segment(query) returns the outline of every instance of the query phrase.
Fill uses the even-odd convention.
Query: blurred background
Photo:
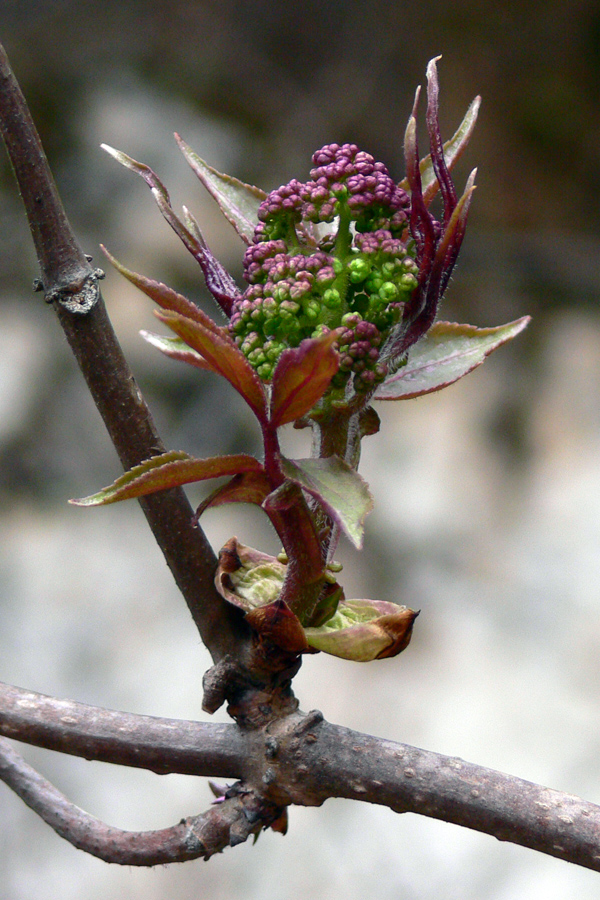
[[[196,265],[161,218],[145,185],[98,148],[104,141],[151,165],[169,187],[175,206],[189,205],[212,248],[239,279],[243,247],[188,168],[171,138],[175,130],[210,164],[269,190],[292,177],[307,178],[312,152],[326,142],[355,141],[403,178],[402,139],[414,92],[429,59],[439,53],[443,134],[450,137],[475,93],[484,97],[477,133],[456,174],[459,186],[478,164],[478,182],[464,248],[440,316],[487,327],[531,313],[529,330],[457,385],[418,401],[379,405],[383,430],[365,442],[362,470],[376,496],[362,555],[341,547],[347,596],[396,600],[422,610],[409,651],[398,658],[362,667],[320,655],[307,659],[296,681],[300,702],[340,724],[466,759],[600,802],[600,116],[600,5],[590,0],[454,4],[338,0],[274,3],[102,0],[2,0],[0,34],[33,112],[69,215],[85,250],[101,265],[100,241],[131,268],[168,282],[213,311]],[[0,679],[41,692],[143,714],[201,718],[201,677],[210,662],[137,506],[125,504],[96,511],[67,507],[67,498],[90,493],[117,477],[120,467],[51,310],[30,290],[37,264],[8,161],[0,158]],[[288,837],[270,834],[212,860],[147,871],[107,866],[64,843],[7,789],[0,785],[0,900],[72,900],[127,896],[133,900],[238,900],[320,898],[403,900],[550,900],[598,897],[599,875],[447,824],[332,799],[321,809],[292,809]],[[155,328],[149,302],[110,270],[103,291],[121,341],[167,445],[199,455],[259,450],[255,425],[235,395],[213,378],[163,359],[138,337],[139,328]],[[204,780],[146,774],[20,746],[19,750],[78,805],[116,826],[135,830],[163,828],[206,807],[211,798]],[[217,549],[232,535],[273,553],[279,548],[258,511],[235,507],[206,513],[205,528]],[[287,445],[297,456],[307,452],[302,434],[291,433]]]

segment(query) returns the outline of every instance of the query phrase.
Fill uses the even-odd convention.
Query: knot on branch
[[[211,810],[198,816],[182,820],[181,824],[187,826],[185,841],[187,851],[195,857],[202,857],[206,860],[228,846],[233,847],[244,842],[252,835],[258,835],[261,830],[268,828],[284,833],[287,829],[287,812],[285,808],[266,799],[239,782],[226,789],[224,795],[218,798]]]
[[[205,673],[203,680],[203,709],[212,714],[226,702],[228,713],[243,730],[254,730],[265,726],[270,722],[293,714],[298,709],[298,701],[293,692],[291,682],[301,666],[301,657],[286,653],[273,645],[258,641],[252,646],[247,666],[227,655]]]
[[[57,304],[69,312],[79,314],[88,314],[96,304],[100,296],[100,292],[98,282],[106,276],[101,268],[89,269],[81,270],[74,274],[68,281],[50,286],[46,289],[43,282],[39,279],[34,280],[34,291],[45,291],[44,301],[49,304]]]

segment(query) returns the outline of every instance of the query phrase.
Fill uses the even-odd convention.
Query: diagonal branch
[[[164,451],[149,411],[124,357],[107,315],[97,283],[101,273],[92,269],[74,235],[65,213],[26,102],[11,70],[4,49],[0,46],[0,127],[18,182],[38,257],[46,299],[53,304],[68,341],[81,369],[124,468],[128,468]],[[175,489],[140,500],[150,526],[192,614],[203,640],[216,661],[238,650],[245,634],[238,617],[216,592],[213,581],[216,558],[203,532],[192,526],[193,512],[182,489]]]
[[[230,795],[202,815],[186,818],[177,825],[161,830],[142,832],[125,831],[108,825],[81,810],[23,760],[6,739],[0,738],[0,778],[35,812],[62,837],[78,848],[107,862],[124,865],[151,866],[202,858],[206,859],[228,847],[243,842],[253,833],[277,820],[282,815],[282,810],[263,800],[258,800],[249,792],[232,790]]]

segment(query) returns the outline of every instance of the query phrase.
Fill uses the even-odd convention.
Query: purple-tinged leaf
[[[221,211],[242,239],[248,245],[252,243],[255,228],[258,223],[257,212],[260,205],[267,196],[265,192],[258,188],[244,183],[233,177],[220,173],[203,160],[176,134],[175,139],[182,152],[192,169],[217,203]]]
[[[334,345],[338,335],[335,330],[319,337],[306,339],[298,347],[284,350],[279,359],[272,380],[270,420],[273,426],[278,427],[298,419],[310,411],[318,400],[323,396],[339,367],[339,357]]]
[[[439,300],[447,285],[459,252],[466,228],[466,220],[475,186],[474,182],[477,170],[473,169],[467,181],[464,192],[454,208],[437,246],[431,232],[433,243],[430,242],[428,227],[429,216],[423,202],[418,174],[414,182],[411,215],[411,227],[421,254],[419,269],[419,284],[405,310],[406,322],[401,322],[386,344],[382,357],[386,360],[397,360],[432,327],[437,311]]]
[[[150,344],[161,351],[164,355],[175,360],[187,363],[206,371],[214,371],[212,366],[196,351],[192,349],[180,338],[160,335],[143,330],[139,332],[143,338]]]
[[[365,662],[395,656],[407,647],[410,641],[414,621],[419,613],[406,607],[383,601],[363,600],[349,600],[340,602],[334,615],[323,625],[317,628],[305,627],[305,634],[310,646],[316,649],[344,659],[361,662]]]
[[[461,124],[451,139],[444,143],[444,156],[448,170],[451,171],[455,164],[459,160],[467,146],[474,130],[482,98],[476,96],[470,105]],[[428,206],[440,188],[434,170],[430,153],[420,161],[420,169],[424,201]],[[400,182],[400,186],[409,193],[411,189],[407,178]]]
[[[366,515],[373,509],[373,502],[367,484],[356,471],[336,456],[320,459],[311,458],[296,460],[282,458],[281,467],[286,477],[313,496],[340,527],[357,548],[361,547]]]
[[[234,301],[240,296],[240,291],[232,277],[210,250],[197,225],[192,229],[182,222],[173,209],[167,189],[150,167],[133,159],[126,154],[103,143],[102,148],[128,169],[141,176],[151,189],[152,194],[163,216],[199,264],[202,270],[207,287],[226,315],[230,315]]]
[[[480,328],[456,323],[438,322],[415,344],[411,347],[406,365],[390,376],[378,387],[374,395],[375,400],[395,400],[410,399],[439,390],[455,382],[483,363],[486,357],[503,344],[517,336],[528,324],[531,318],[527,316],[505,325],[488,328]]]
[[[261,505],[271,491],[270,483],[263,470],[235,474],[232,479],[224,485],[218,488],[203,501],[196,511],[194,518],[196,523],[202,514],[209,508],[232,503],[247,503]]]
[[[175,332],[186,344],[202,356],[214,371],[226,378],[244,399],[262,424],[266,421],[267,409],[264,388],[253,368],[236,345],[224,331],[207,328],[202,322],[193,320],[174,312],[155,311],[156,316]]]
[[[443,228],[447,226],[457,201],[456,190],[445,162],[443,144],[441,136],[439,121],[439,86],[436,62],[442,57],[436,57],[430,61],[427,67],[427,106],[426,117],[432,164],[439,186],[442,199],[444,215],[443,222]]]
[[[431,218],[424,201],[419,163],[416,114],[420,93],[420,87],[416,92],[412,113],[407,124],[404,141],[404,149],[408,182],[410,187],[411,198],[410,229],[416,243],[419,263],[419,276],[422,281],[422,272],[428,272],[434,257],[436,245],[436,238]]]
[[[262,471],[262,465],[253,457],[243,454],[203,459],[194,458],[182,451],[170,451],[147,460],[120,476],[114,483],[95,494],[84,498],[69,500],[72,504],[80,506],[97,506],[132,498],[144,496],[163,490],[199,481],[235,474],[241,472]]]

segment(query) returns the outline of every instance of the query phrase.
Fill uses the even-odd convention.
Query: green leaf
[[[222,597],[230,603],[247,612],[273,602],[279,597],[286,574],[286,565],[275,558],[245,545],[233,537],[224,546],[219,553],[219,560],[214,583]]]
[[[270,419],[275,428],[295,420],[306,414],[324,394],[339,367],[339,357],[334,345],[338,336],[335,330],[319,337],[303,340],[297,348],[288,348],[281,354],[274,373],[272,382]]]
[[[287,478],[312,495],[341,528],[351,541],[357,548],[361,548],[366,515],[373,509],[373,501],[367,485],[357,472],[336,456],[323,459],[309,459],[294,460],[282,458],[281,467]]]
[[[438,322],[410,349],[406,365],[390,376],[379,386],[374,395],[375,400],[395,400],[410,399],[439,390],[455,382],[483,363],[486,357],[496,349],[518,335],[528,324],[531,318],[527,316],[502,326],[482,328],[454,323]]]
[[[221,173],[210,166],[203,160],[176,134],[175,138],[184,156],[195,173],[215,200],[224,215],[232,225],[244,242],[248,245],[252,243],[255,228],[258,223],[257,212],[260,205],[267,196],[265,192],[258,188],[244,183],[233,177]]]
[[[77,506],[97,506],[132,498],[140,497],[162,490],[180,486],[185,484],[248,471],[262,471],[262,465],[253,457],[243,454],[204,459],[193,458],[183,451],[169,451],[143,462],[122,475],[110,486],[93,495],[83,498],[68,501]]]
[[[213,371],[213,369],[201,355],[196,351],[192,349],[179,337],[172,337],[160,335],[143,330],[139,332],[147,342],[161,351],[164,355],[175,360],[185,362],[206,371]]]
[[[265,393],[260,380],[244,355],[224,330],[218,329],[209,319],[213,326],[210,330],[199,320],[193,320],[174,312],[155,311],[156,316],[176,333],[187,345],[202,356],[213,370],[225,377],[245,400],[262,424],[266,421],[267,413]]]
[[[315,649],[349,660],[363,662],[395,656],[408,646],[412,633],[413,623],[418,613],[406,607],[383,601],[361,600],[343,600],[339,604],[335,613],[325,624],[317,628],[307,627],[305,633],[309,645]]]
[[[462,155],[468,144],[473,132],[481,102],[479,95],[471,103],[462,122],[456,132],[450,140],[444,143],[444,156],[448,170],[452,169],[455,164]],[[439,185],[434,171],[431,156],[427,155],[420,162],[419,166],[421,175],[423,195],[425,203],[429,204],[439,189]],[[410,188],[407,177],[398,185],[410,194]]]

